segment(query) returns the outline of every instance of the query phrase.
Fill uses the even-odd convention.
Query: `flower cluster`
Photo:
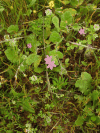
[[[48,64],[47,68],[50,68],[52,71],[53,67],[57,67],[56,66],[54,63],[54,61],[51,61],[52,56],[49,57],[47,54],[47,58],[43,59],[47,62],[45,63]]]
[[[16,46],[16,42],[17,42],[15,37],[13,40],[12,38],[11,40],[9,35],[4,35],[4,39],[7,41],[9,41],[9,46],[13,46],[12,47]]]
[[[24,126],[26,126],[25,131],[27,133],[34,133],[32,132],[36,131],[38,130],[31,127],[33,126],[29,123],[28,123]]]
[[[31,78],[32,81],[36,81],[37,79],[37,78],[34,74]]]
[[[96,31],[100,29],[99,24],[94,24],[94,30]]]
[[[45,10],[45,12],[47,16],[52,14],[52,11],[50,9],[46,9],[48,10]]]

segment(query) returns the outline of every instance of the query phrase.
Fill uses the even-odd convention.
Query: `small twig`
[[[0,41],[0,43],[8,42],[9,41],[13,41],[14,39],[17,40],[22,38],[26,38],[24,37],[17,37],[19,38],[8,39],[4,41]]]
[[[90,49],[100,50],[100,49],[95,48],[87,46],[80,44],[74,42],[68,41],[70,43],[80,46],[86,47]]]
[[[57,126],[58,122],[62,119],[60,118],[59,120],[50,131],[49,133],[52,131],[55,126]]]
[[[47,113],[56,114],[61,114],[59,113],[49,112]]]

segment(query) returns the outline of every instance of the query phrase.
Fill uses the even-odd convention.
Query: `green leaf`
[[[64,66],[68,67],[69,65],[68,61],[69,63],[69,59],[68,57],[65,61],[65,63],[66,65]]]
[[[63,3],[65,5],[70,3],[70,0],[59,0],[59,2]]]
[[[27,17],[28,16],[31,14],[32,10],[30,9],[28,9],[26,13]]]
[[[4,29],[4,23],[0,24],[0,31],[1,33]]]
[[[68,64],[69,60],[69,59],[68,57],[65,61],[65,64]]]
[[[65,44],[68,46],[70,46],[70,44],[68,43]]]
[[[76,7],[82,4],[83,2],[83,0],[71,0],[71,4],[70,2],[71,5]]]
[[[76,10],[72,8],[68,8],[67,12],[68,10],[70,12],[72,16],[76,15],[77,11]]]
[[[13,131],[11,130],[6,130],[6,133],[13,133]]]
[[[100,111],[100,106],[97,110],[96,108],[96,113],[99,113]]]
[[[35,55],[34,58],[34,67],[37,68],[41,61],[42,57],[38,55]]]
[[[15,31],[15,32],[19,32],[17,31],[19,30],[18,25],[10,25],[7,30],[8,33],[11,33]]]
[[[83,116],[78,116],[77,120],[75,122],[76,126],[82,126],[84,121]]]
[[[84,47],[83,46],[79,46],[79,50],[82,50]]]
[[[82,61],[81,61],[84,66],[88,66],[88,64],[86,62]]]
[[[92,78],[90,74],[86,72],[82,72],[81,75],[82,80],[87,80],[85,81],[91,82],[92,80]]]
[[[2,6],[0,6],[0,12],[3,12],[4,11],[4,7]]]
[[[58,33],[60,29],[59,28],[59,20],[57,16],[54,16],[52,19],[53,24],[54,24],[58,31]]]
[[[83,39],[82,43],[86,43],[88,41],[84,40]]]
[[[96,38],[98,37],[98,34],[93,34],[93,42],[95,39]]]
[[[18,96],[18,94],[12,87],[10,93],[11,93],[15,96],[14,97]]]
[[[68,47],[67,46],[67,50],[70,50],[72,48]]]
[[[100,119],[97,115],[96,118],[95,124],[100,125]]]
[[[42,58],[41,56],[35,54],[31,54],[27,57],[26,62],[29,66],[30,65],[33,63],[34,63],[34,66],[35,68],[39,66],[37,65],[39,65]]]
[[[80,103],[83,102],[84,98],[82,95],[78,95],[76,93],[74,97],[76,100],[77,98]]]
[[[79,31],[80,28],[81,30],[81,26],[79,26],[76,22],[72,27],[75,31]]]
[[[54,66],[53,71],[58,72],[61,70],[60,66],[56,67],[55,68]]]
[[[36,0],[31,0],[29,5],[28,6],[29,9],[31,7],[35,4]]]
[[[88,35],[87,40],[87,41],[88,44],[92,44],[92,40],[91,42],[92,39],[92,36],[90,35]]]
[[[30,34],[27,38],[26,42],[27,44],[31,43],[32,47],[28,49],[34,53],[38,53],[35,51],[37,51],[37,47],[39,44],[39,43],[36,39],[36,38],[34,34]]]
[[[70,12],[68,11],[67,11],[61,15],[61,21],[65,21],[66,23],[66,25],[72,24],[72,16]]]
[[[92,116],[91,119],[93,121],[97,120],[96,119],[96,116]]]
[[[60,65],[61,69],[59,72],[60,75],[64,75],[62,74],[66,75],[67,73],[67,72],[64,65],[61,63],[61,67]]]
[[[14,95],[14,97],[19,97],[24,95],[24,93],[20,92],[22,93],[17,93],[12,87],[10,93]]]
[[[48,38],[50,35],[50,28],[46,27],[46,34]]]
[[[62,42],[63,38],[63,37],[57,42],[55,47],[56,47],[58,51],[59,48],[59,44]]]
[[[34,71],[38,73],[42,73],[44,70],[44,68],[37,67],[33,69],[35,70]]]
[[[55,65],[59,65],[58,61],[56,57],[52,55],[52,57],[51,61],[55,61],[54,62]]]
[[[24,72],[26,68],[25,67],[24,65],[21,65],[19,71]]]
[[[58,32],[54,31],[53,31],[50,36],[49,40],[54,43],[60,41],[61,37]]]
[[[66,23],[65,21],[61,21],[60,23],[60,27],[63,31],[65,29],[67,24]]]
[[[43,20],[42,18],[39,18],[35,20],[34,21],[29,23],[29,27],[28,31],[30,31],[34,33],[35,34],[30,34],[34,36],[34,35],[39,36],[41,36],[42,32],[42,28]]]
[[[80,91],[83,93],[85,94],[83,95],[87,95],[87,94],[90,90],[91,88],[92,90],[91,85],[92,78],[90,74],[86,72],[82,72],[81,74],[81,78],[78,78],[80,79],[76,81],[75,86],[75,87],[79,87]],[[87,90],[87,88],[88,88],[88,89]]]
[[[91,107],[91,105],[85,105],[85,108],[82,110],[89,116],[93,116],[93,112],[92,114],[93,110]]]
[[[14,75],[14,73],[10,68],[9,70],[7,70],[8,75],[9,73],[9,77],[7,78],[12,79]]]
[[[92,93],[92,97],[93,101],[97,100],[99,96],[99,92],[96,90],[95,89]]]
[[[31,65],[34,61],[35,54],[31,54],[27,57],[26,62],[28,65]]]
[[[22,105],[23,109],[32,113],[35,113],[35,111],[31,106],[29,103],[29,99],[24,99],[23,101],[22,99],[21,107]]]
[[[88,86],[88,85],[87,81],[81,80],[77,80],[75,84],[75,87],[79,87],[81,92],[83,93],[87,90]]]
[[[4,52],[7,58],[13,63],[19,62],[18,61],[18,52],[11,48],[6,48],[8,49],[4,51],[6,52]]]
[[[53,50],[49,52],[49,56],[55,56],[59,58],[60,59],[64,58],[63,57],[63,54],[59,51]]]
[[[41,44],[38,40],[36,43],[36,46],[40,46]]]

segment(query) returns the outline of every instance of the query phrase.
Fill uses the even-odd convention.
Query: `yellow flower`
[[[33,13],[36,13],[36,10],[33,10]]]
[[[97,6],[93,6],[93,9],[96,10]]]
[[[49,3],[49,7],[52,9],[53,6],[54,8],[54,1],[50,1]]]
[[[11,6],[10,9],[13,9],[13,6]]]

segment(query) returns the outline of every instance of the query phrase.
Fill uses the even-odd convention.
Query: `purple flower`
[[[81,35],[84,34],[85,34],[84,31],[85,30],[81,28],[79,32]]]
[[[26,47],[31,48],[32,47],[31,43],[26,45],[28,46]]]

